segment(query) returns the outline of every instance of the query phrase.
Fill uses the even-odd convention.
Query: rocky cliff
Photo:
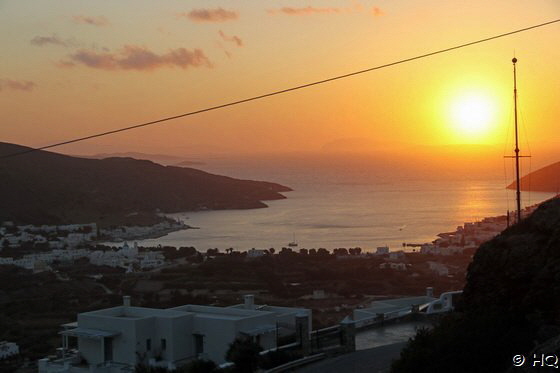
[[[456,313],[444,317],[439,325],[432,330],[420,332],[403,351],[401,359],[393,365],[393,372],[431,372],[435,371],[472,372],[500,372],[514,369],[512,360],[515,355],[524,355],[526,361],[520,369],[533,369],[533,354],[539,351],[560,354],[559,344],[555,342],[560,334],[560,199],[554,199],[544,203],[529,217],[480,247],[469,266],[462,304]]]

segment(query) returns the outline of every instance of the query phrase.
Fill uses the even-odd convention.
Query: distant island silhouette
[[[557,162],[539,169],[526,175],[520,179],[520,189],[526,191],[552,192],[556,193],[560,192],[560,162]],[[516,183],[515,181],[506,187],[509,189],[516,189]]]
[[[166,166],[185,166],[202,165],[206,163],[200,161],[189,159],[185,157],[161,154],[156,154],[136,152],[118,152],[114,153],[100,153],[92,155],[71,155],[79,158],[100,159],[118,157],[122,157],[138,159],[145,160],[149,160],[156,163]]]

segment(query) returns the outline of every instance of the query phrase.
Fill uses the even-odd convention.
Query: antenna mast
[[[514,81],[514,107],[515,129],[515,151],[516,173],[516,189],[517,211],[517,222],[521,222],[521,203],[520,180],[519,155],[518,130],[517,98],[516,75],[516,66],[517,58],[514,57],[512,60],[513,65]]]

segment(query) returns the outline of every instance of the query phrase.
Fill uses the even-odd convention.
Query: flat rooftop
[[[275,313],[279,315],[288,315],[300,313],[302,312],[307,313],[309,312],[309,309],[301,308],[289,307],[285,307],[265,305],[259,305],[255,304],[252,310],[261,311],[266,311]],[[233,305],[227,308],[242,309],[246,309],[244,304]]]
[[[259,316],[270,313],[266,311],[241,309],[236,308],[193,305],[186,305],[172,308],[170,310],[193,313],[196,317],[200,317],[218,319],[239,320],[252,317]]]
[[[117,318],[136,319],[141,319],[153,317],[177,317],[184,316],[185,312],[176,311],[171,309],[161,309],[141,307],[123,306],[116,307],[82,313],[85,315],[91,315]]]
[[[421,296],[415,297],[400,298],[377,301],[372,302],[370,307],[361,309],[355,309],[358,311],[374,314],[383,314],[409,309],[413,306],[420,306],[431,302],[437,299],[437,298],[425,296]]]

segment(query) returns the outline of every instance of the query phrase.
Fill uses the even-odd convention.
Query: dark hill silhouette
[[[560,199],[556,198],[541,204],[532,215],[481,246],[476,253],[469,268],[461,305],[456,312],[444,318],[440,324],[431,331],[420,331],[401,354],[401,359],[393,364],[393,373],[410,372],[456,372],[555,371],[533,367],[534,355],[560,354]],[[525,355],[526,362],[523,367],[513,369],[512,358],[519,354]]]
[[[555,163],[541,168],[521,178],[520,183],[521,190],[530,191],[552,192],[556,193],[560,192],[560,161]],[[515,181],[506,188],[512,189],[516,189],[516,183]]]
[[[205,163],[200,161],[187,159],[184,157],[160,154],[154,154],[134,152],[119,152],[115,153],[102,153],[91,155],[83,156],[85,155],[71,155],[79,158],[96,159],[101,159],[118,157],[121,158],[131,158],[145,160],[149,160],[162,165],[167,166],[178,166],[185,167],[201,165]]]
[[[38,151],[0,160],[0,194],[2,202],[0,206],[0,220],[11,220],[28,223],[47,223],[96,222],[102,225],[127,223],[135,216],[154,216],[157,211],[168,213],[206,209],[245,209],[267,207],[262,201],[286,198],[278,192],[290,191],[290,188],[274,183],[235,179],[185,167],[163,166],[150,161],[127,158],[87,159],[73,157],[45,151]],[[0,156],[23,151],[30,148],[8,143],[0,143]]]

